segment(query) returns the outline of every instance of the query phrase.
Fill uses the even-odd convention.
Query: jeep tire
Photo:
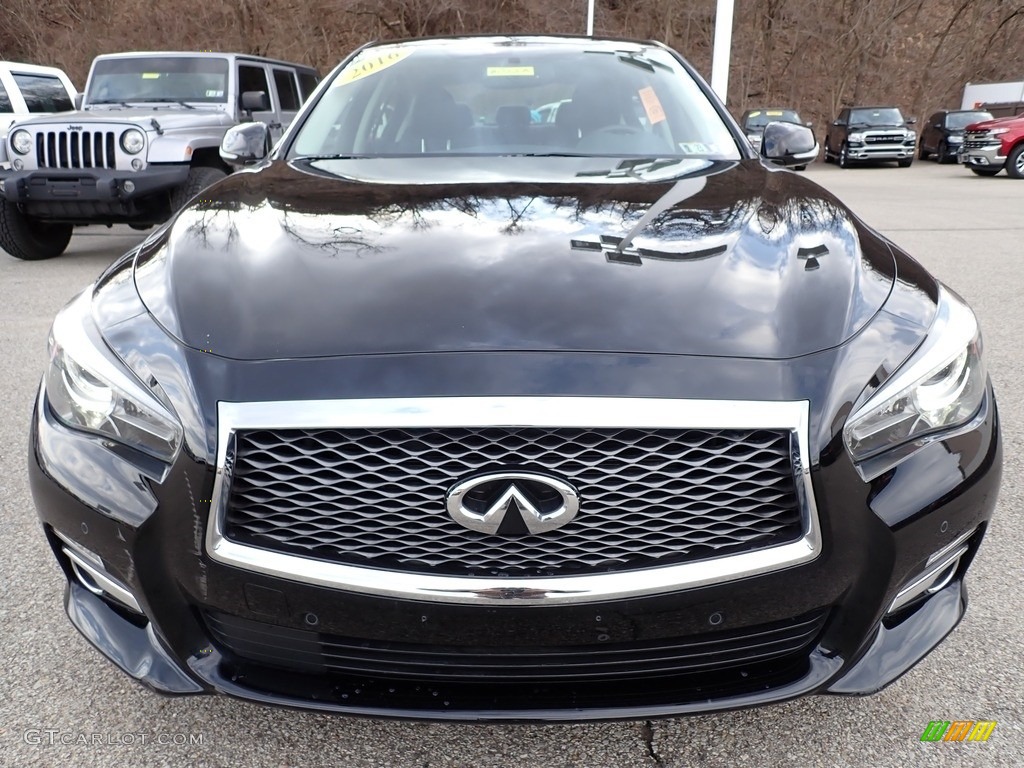
[[[187,180],[181,185],[172,191],[170,197],[171,213],[175,214],[188,202],[194,197],[209,186],[228,175],[223,171],[217,168],[202,166],[196,166],[189,169]]]
[[[3,199],[0,203],[0,248],[19,259],[26,260],[43,260],[60,256],[66,249],[71,239],[73,228],[72,224],[51,223],[24,215],[15,204]]]

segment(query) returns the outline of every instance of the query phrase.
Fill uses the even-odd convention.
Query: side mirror
[[[833,121],[832,125],[835,126],[841,126],[846,124],[842,121],[837,119],[838,120]]]
[[[234,168],[241,168],[264,160],[268,156],[269,134],[267,124],[260,122],[250,122],[233,126],[227,130],[222,140],[219,152],[221,159],[226,163]]]
[[[252,113],[258,111],[268,111],[270,108],[270,102],[269,97],[265,91],[246,91],[241,94],[241,109],[251,118]]]
[[[917,122],[916,118],[913,118],[913,117],[906,120],[906,124],[911,125],[915,125]]]
[[[81,110],[83,105],[84,94],[80,92],[76,92],[73,98],[73,106],[76,111]]]
[[[766,125],[762,137],[761,156],[773,163],[785,166],[804,166],[818,157],[818,145],[813,133],[807,126],[781,122],[771,122]]]

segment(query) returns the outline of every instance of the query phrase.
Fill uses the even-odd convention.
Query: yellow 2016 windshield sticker
[[[141,79],[160,79],[160,73],[150,72],[145,72],[141,74]]]
[[[533,66],[488,66],[486,73],[488,77],[526,76],[531,78],[535,74]]]
[[[384,53],[370,51],[353,62],[336,78],[332,87],[342,86],[374,74],[396,64],[411,55],[413,51],[409,48],[403,49],[393,49]]]

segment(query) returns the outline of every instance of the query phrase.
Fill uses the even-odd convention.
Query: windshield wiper
[[[641,53],[626,51],[615,51],[589,50],[584,53],[606,54],[615,56],[621,61],[625,63],[637,66],[647,71],[654,73],[657,68],[671,72],[672,68],[668,65],[645,56]]]
[[[87,106],[104,105],[117,105],[122,106],[126,108],[132,108],[132,105],[124,101],[116,100],[100,100],[89,102]]]
[[[154,103],[173,103],[178,104],[188,109],[197,109],[192,105],[187,103],[179,99],[169,98],[153,98],[145,100]]]

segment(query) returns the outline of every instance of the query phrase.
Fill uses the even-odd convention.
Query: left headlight
[[[172,461],[181,443],[182,429],[174,415],[127,370],[106,346],[91,317],[91,293],[87,289],[58,314],[51,329],[49,340],[49,364],[45,381],[47,399],[55,416],[68,427],[93,433],[129,446],[167,462]]]
[[[10,143],[13,150],[20,155],[26,155],[31,151],[33,142],[31,136],[28,131],[22,130],[16,130],[11,134]]]
[[[122,133],[120,140],[121,147],[127,154],[138,154],[143,148],[145,144],[145,140],[141,131],[134,129],[128,129]]]
[[[940,286],[939,303],[934,321],[925,340],[908,361],[850,416],[844,430],[845,441],[852,458],[858,462],[901,445],[924,445],[929,436],[961,426],[971,421],[979,409],[985,394],[987,379],[981,355],[981,335],[975,315],[965,303],[945,288]]]

